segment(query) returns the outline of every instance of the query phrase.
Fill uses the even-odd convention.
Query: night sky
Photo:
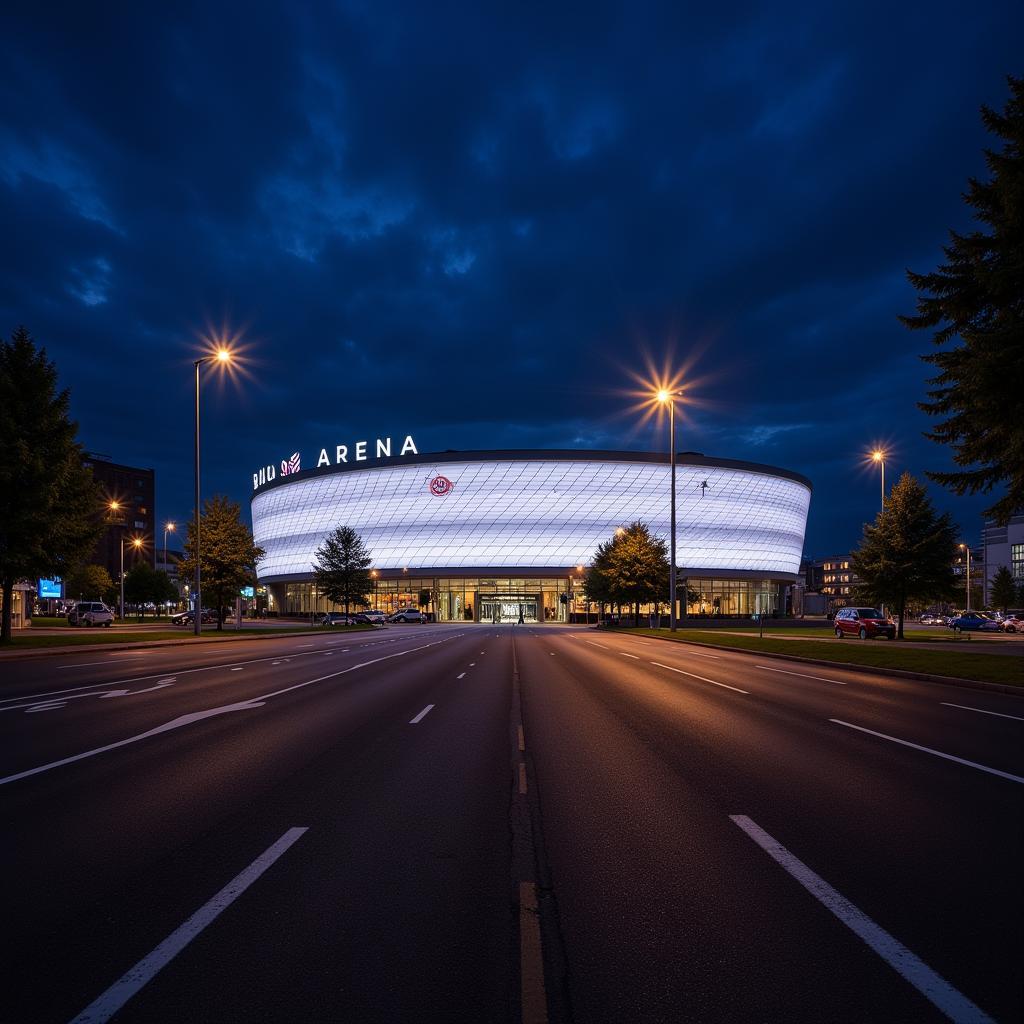
[[[664,449],[666,433],[635,411],[637,381],[666,366],[685,372],[693,400],[684,411],[679,448],[782,466],[807,474],[815,485],[805,551],[813,557],[847,551],[878,508],[878,477],[862,458],[879,441],[893,450],[887,473],[948,467],[947,452],[922,437],[928,335],[906,331],[895,319],[915,306],[904,268],[934,269],[948,230],[972,225],[960,196],[970,175],[985,175],[979,105],[1004,106],[1007,73],[1019,73],[1024,5],[980,3],[747,5],[503,5],[500,13],[440,4],[30,5],[0,17],[0,333],[24,323],[57,363],[86,449],[157,470],[158,519],[184,519],[191,511],[191,363],[204,335],[236,335],[246,354],[245,375],[204,388],[204,493],[225,492],[247,505],[253,469],[301,450],[308,466],[321,446],[413,433],[420,451],[535,447]],[[933,486],[933,496],[977,542],[985,498],[959,499]]]

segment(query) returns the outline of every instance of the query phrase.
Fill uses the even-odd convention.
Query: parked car
[[[837,612],[834,620],[835,634],[838,639],[848,635],[858,636],[861,640],[883,636],[888,639],[894,639],[896,632],[895,623],[876,608],[857,607],[844,607]]]
[[[101,626],[110,627],[114,617],[111,609],[102,602],[78,602],[71,610],[68,615],[68,623],[75,626]]]
[[[997,632],[1001,630],[1000,624],[995,620],[981,613],[969,612],[951,619],[949,625],[956,634],[966,631],[988,631]]]
[[[1002,629],[1006,632],[1024,632],[1024,617],[1019,617],[1010,613],[1002,622]]]
[[[171,616],[170,621],[172,625],[184,626],[193,624],[195,619],[194,614],[194,610],[186,610]],[[211,609],[203,609],[201,615],[201,623],[211,623],[216,622],[216,613]]]
[[[380,625],[384,624],[386,620],[386,616],[384,612],[377,610],[369,610],[363,613],[362,613],[368,622],[374,625]]]
[[[416,623],[421,624],[427,621],[426,616],[421,612],[415,609],[408,608],[400,610],[388,617],[387,621],[391,623]]]
[[[356,624],[357,620],[355,614],[347,615],[342,612],[328,612],[319,616],[316,621],[318,625],[330,627],[333,626],[347,626]]]
[[[929,613],[925,613],[920,616],[919,623],[927,625],[946,625],[946,618],[939,614]]]

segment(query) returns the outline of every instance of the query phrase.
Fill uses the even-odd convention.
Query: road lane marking
[[[101,682],[95,682],[88,684],[84,684],[80,686],[64,689],[57,691],[49,691],[38,694],[15,697],[4,698],[0,699],[0,704],[5,704],[20,701],[32,701],[37,698],[54,697],[59,699],[62,694],[74,693],[76,691],[86,689],[92,689],[109,685]]]
[[[239,666],[240,667],[235,667],[231,668],[231,672],[243,671],[243,667]]]
[[[518,768],[518,790],[519,794],[527,794],[527,784],[526,765],[524,762],[520,762]]]
[[[619,651],[621,652],[617,652],[622,656],[636,660],[639,660],[639,657],[635,655]]]
[[[755,665],[754,667],[760,669],[790,675],[830,682],[839,685],[847,685],[847,682],[824,677],[798,672],[762,665]]]
[[[701,657],[712,660],[720,660],[720,656],[713,655],[693,650],[688,649],[683,652],[687,656],[694,656]]]
[[[71,665],[66,665],[56,666],[56,670],[65,670],[104,665],[108,666],[112,663],[108,660],[100,662],[84,663],[78,663]],[[132,655],[129,660],[133,658],[141,659],[142,655]]]
[[[1024,785],[1024,777],[1018,776],[965,759],[879,732],[836,719],[828,719],[832,722],[862,732],[945,759]]]
[[[981,709],[945,702],[939,702],[946,706],[994,716],[1006,718],[1018,721],[1024,721],[1022,717]]]
[[[411,724],[417,724],[433,709],[435,705],[429,704],[408,723]]]
[[[475,662],[471,662],[470,665],[470,667],[475,667],[476,663]]]
[[[726,684],[670,666],[660,663],[652,661],[651,664],[674,672],[707,682],[717,686],[745,694],[750,695],[748,691]]]
[[[298,689],[344,675],[365,667],[433,647],[464,634],[453,634],[423,646],[379,657],[350,667],[241,702],[185,715],[139,734],[35,768],[23,771],[0,779],[0,786],[140,741],[226,712],[253,709],[263,706],[270,699]]]
[[[524,1024],[547,1024],[547,998],[545,989],[539,907],[535,882],[519,882],[520,928],[521,1019]]]
[[[605,645],[595,642],[589,640],[585,642],[592,646],[598,647],[604,649],[608,649]]]
[[[789,874],[898,973],[950,1019],[956,1022],[990,1022],[990,1018],[977,1006],[930,968],[906,947],[877,924],[745,815],[729,815],[730,819]]]
[[[462,679],[466,674],[467,673],[463,672],[456,676],[457,679]]]
[[[292,827],[177,929],[73,1019],[72,1024],[102,1024],[113,1016],[179,953],[241,895],[307,831],[307,827]]]
[[[62,766],[72,763],[164,733],[189,725],[201,720],[234,711],[254,709],[263,706],[263,702],[258,698],[251,701],[240,702],[205,711],[186,714],[140,734],[74,755],[31,769],[26,770],[0,779],[0,785],[11,783]]]
[[[525,751],[525,740],[523,726],[519,725],[517,728],[518,738],[518,747],[521,753]]]

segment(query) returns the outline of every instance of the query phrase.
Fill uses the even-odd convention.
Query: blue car
[[[971,612],[951,619],[949,625],[956,634],[965,631],[986,631],[1001,632],[1000,624],[993,619],[981,614]]]

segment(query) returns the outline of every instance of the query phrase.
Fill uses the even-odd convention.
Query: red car
[[[862,608],[847,607],[839,610],[834,618],[835,634],[838,639],[844,636],[857,636],[861,639],[883,637],[894,640],[896,633],[896,626],[892,619],[885,616],[876,608]]]

